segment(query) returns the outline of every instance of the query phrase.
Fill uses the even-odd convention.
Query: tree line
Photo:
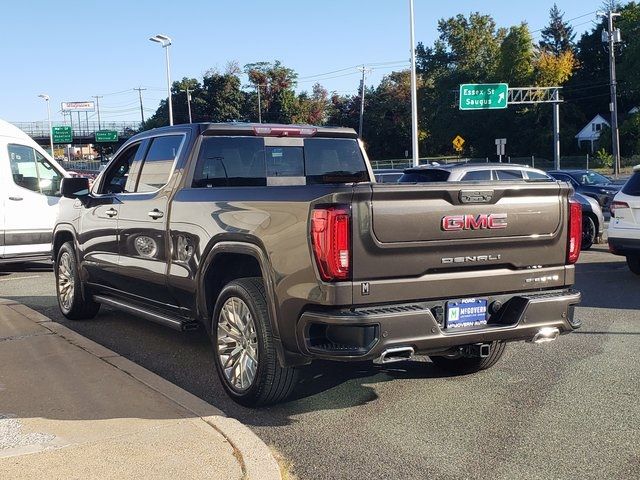
[[[579,147],[574,137],[595,115],[609,113],[609,82],[608,47],[601,40],[606,21],[600,21],[577,39],[570,22],[564,19],[564,15],[555,4],[549,13],[549,24],[539,31],[540,39],[536,42],[528,23],[499,28],[491,15],[474,13],[438,20],[438,37],[432,45],[418,44],[416,48],[418,83],[419,122],[419,144],[421,156],[460,155],[478,157],[495,156],[494,138],[507,138],[509,155],[552,157],[552,105],[513,105],[504,110],[474,111],[458,111],[458,88],[461,83],[508,83],[510,87],[544,86],[561,86],[563,102],[560,109],[562,155],[587,153],[590,146]],[[308,91],[296,92],[298,73],[277,61],[251,63],[242,67],[231,61],[223,71],[209,70],[201,79],[185,78],[172,84],[174,123],[188,123],[186,89],[190,91],[193,122],[217,122],[236,121],[330,125],[358,128],[361,98],[355,84],[353,96],[331,93],[318,82]],[[363,138],[372,159],[402,158],[411,154],[410,77],[408,69],[393,72],[385,76],[378,85],[366,87]],[[640,104],[640,5],[634,1],[621,5],[612,0],[602,7],[620,12],[615,25],[621,30],[622,42],[616,46],[620,122],[621,152],[623,156],[640,155],[640,114],[628,113]],[[164,99],[153,116],[144,123],[144,129],[167,125],[168,105]],[[598,147],[610,152],[610,132],[604,130]],[[455,152],[451,140],[459,134],[466,140],[462,152]],[[242,85],[243,73],[250,83]]]

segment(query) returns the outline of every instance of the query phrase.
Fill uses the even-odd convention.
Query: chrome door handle
[[[106,215],[111,218],[117,215],[117,210],[113,208],[111,208],[105,212]]]
[[[9,199],[9,200],[14,201],[22,201],[23,199],[23,197],[14,196],[10,196]]]
[[[158,219],[163,217],[164,216],[163,212],[162,212],[157,209],[151,210],[153,211],[148,212],[148,216],[154,219]]]

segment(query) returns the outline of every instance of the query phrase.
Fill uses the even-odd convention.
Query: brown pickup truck
[[[581,238],[581,205],[569,201],[570,187],[554,180],[472,181],[401,184],[377,184],[363,148],[352,129],[260,124],[193,124],[149,130],[128,140],[90,189],[86,179],[65,179],[53,244],[59,308],[70,319],[94,318],[102,303],[182,331],[204,326],[214,345],[217,371],[228,394],[238,402],[255,406],[284,400],[294,388],[299,367],[316,359],[386,363],[410,359],[415,354],[428,355],[437,366],[458,374],[489,368],[502,356],[506,342],[525,340],[536,342],[549,341],[580,327],[572,312],[581,294],[571,289]]]

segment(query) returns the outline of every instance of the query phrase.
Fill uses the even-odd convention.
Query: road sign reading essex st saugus
[[[114,130],[101,130],[95,132],[95,142],[118,142],[118,132]]]
[[[499,83],[495,84],[460,84],[459,107],[460,110],[506,109],[508,102],[508,84],[504,83]]]
[[[73,138],[72,133],[72,128],[69,126],[52,126],[52,137],[53,143],[71,143]]]

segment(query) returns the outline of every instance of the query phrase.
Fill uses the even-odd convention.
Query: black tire
[[[100,304],[95,302],[87,295],[83,286],[79,275],[74,247],[71,242],[66,242],[61,247],[56,256],[56,260],[54,266],[57,299],[60,310],[65,317],[71,320],[84,320],[94,318],[97,314],[100,308]],[[61,282],[61,276],[69,280],[71,291],[71,298],[64,293],[67,291],[64,286],[64,281]]]
[[[495,341],[491,343],[490,354],[486,357],[439,356],[430,356],[431,361],[439,368],[451,374],[457,375],[461,375],[473,373],[490,368],[497,363],[504,353],[506,346],[505,341]]]
[[[597,232],[597,228],[593,219],[588,215],[583,215],[582,222],[582,233],[581,250],[589,250],[596,241],[598,233]]]
[[[283,367],[279,364],[268,312],[266,295],[263,280],[256,277],[239,279],[231,282],[224,287],[217,300],[212,319],[211,339],[213,343],[216,368],[219,377],[228,395],[236,402],[249,407],[257,407],[281,402],[287,398],[293,391],[298,379],[298,370],[294,367]],[[255,330],[257,349],[257,365],[253,379],[249,382],[250,386],[243,388],[235,386],[225,373],[222,363],[222,355],[223,347],[219,347],[219,323],[225,321],[221,314],[222,309],[232,299],[239,299],[244,303],[250,312]],[[232,371],[236,367],[230,367],[226,369]]]
[[[639,275],[640,275],[640,255],[636,255],[632,256],[626,256],[626,258],[627,264],[632,273]]]

